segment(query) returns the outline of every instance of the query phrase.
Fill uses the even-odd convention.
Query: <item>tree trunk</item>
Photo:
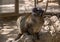
[[[56,0],[58,3],[60,7],[60,0]]]

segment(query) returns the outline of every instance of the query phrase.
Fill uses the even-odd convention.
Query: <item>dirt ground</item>
[[[17,36],[18,30],[17,32],[16,20],[0,20],[0,42],[7,42],[5,41],[9,38],[15,38]]]
[[[18,34],[18,29],[16,24],[16,19],[13,19],[11,20],[11,19],[6,20],[5,18],[4,20],[0,19],[0,42],[6,42],[8,39],[13,39],[17,37],[17,34]],[[60,34],[57,34],[58,36],[53,37],[54,38],[54,40],[52,39],[50,35],[47,33],[47,34],[44,34],[40,36],[41,37],[41,42],[44,42],[45,41],[45,42],[60,42],[60,36],[59,36]],[[60,19],[59,19],[60,20]],[[53,41],[52,41],[53,40]]]

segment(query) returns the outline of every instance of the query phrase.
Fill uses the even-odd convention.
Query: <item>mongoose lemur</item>
[[[15,40],[19,39],[23,33],[27,33],[29,35],[38,35],[38,33],[39,33],[42,26],[44,22],[44,20],[43,16],[44,10],[43,10],[40,8],[33,8],[32,10],[32,14],[31,14],[28,16],[23,16],[19,17],[18,21],[19,20],[20,21],[16,24],[20,26],[17,27],[20,29],[20,33],[19,33],[17,38]]]

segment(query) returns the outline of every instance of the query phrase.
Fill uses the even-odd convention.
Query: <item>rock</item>
[[[44,22],[45,20],[44,25],[48,25],[50,21],[50,20],[47,16],[44,20]]]
[[[49,19],[53,22],[54,22],[58,21],[58,17],[57,16],[53,16]]]
[[[50,19],[50,23],[54,28],[56,32],[59,32],[60,30],[60,22],[57,16],[52,16]]]
[[[50,32],[52,36],[54,36],[55,30],[52,24],[50,27],[49,25]]]
[[[51,22],[50,21],[51,25],[53,25],[54,28],[56,32],[59,32],[60,30],[60,22],[57,16],[53,16],[50,18]]]
[[[49,31],[49,27],[47,26],[43,26],[41,30],[41,32],[48,32]]]
[[[54,24],[54,25],[56,32],[59,32],[60,30],[60,22],[58,21],[57,20]]]
[[[55,32],[59,32],[60,30],[60,22],[57,16],[51,16],[50,18],[46,17],[44,21],[45,21],[43,26],[42,27],[41,32],[50,32],[52,36],[55,35]]]

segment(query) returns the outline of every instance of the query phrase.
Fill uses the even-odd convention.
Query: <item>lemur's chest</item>
[[[26,24],[30,30],[31,28],[34,33],[35,33],[40,31],[42,26],[44,22],[42,21],[44,21],[43,18],[37,17],[31,17],[31,16],[27,18],[26,23],[28,24]]]

